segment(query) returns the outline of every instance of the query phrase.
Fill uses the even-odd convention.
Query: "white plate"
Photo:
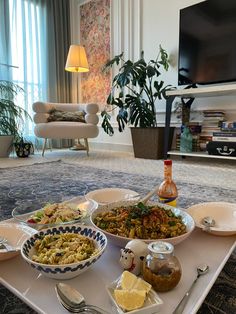
[[[103,188],[105,189],[100,189],[92,191],[86,194],[85,196],[87,199],[96,201],[99,205],[102,205],[119,201],[132,199],[133,200],[138,200],[140,197],[138,193],[134,191],[128,189],[116,188]]]
[[[0,261],[6,260],[14,257],[20,253],[21,246],[24,241],[37,232],[36,230],[24,225],[19,224],[15,223],[0,223],[0,236],[5,238],[9,241],[7,243],[17,251],[15,252],[8,252],[4,249],[0,249]]]
[[[205,229],[201,222],[203,218],[208,216],[212,217],[215,221],[216,225],[210,229],[209,233],[222,236],[227,236],[236,234],[236,203],[218,202],[207,202],[205,203],[200,203],[192,206],[187,209],[187,212],[193,217],[198,228]]]
[[[32,211],[32,203],[30,202],[25,202],[22,204],[13,209],[12,214],[13,218],[17,221],[27,225],[35,229],[40,229],[49,228],[54,226],[79,223],[83,221],[88,217],[91,215],[92,211],[98,207],[98,205],[95,201],[91,200],[87,200],[84,196],[79,196],[63,202],[67,204],[77,208],[81,210],[82,216],[80,219],[71,221],[56,223],[41,224],[39,223],[31,223],[27,221],[28,219],[32,217],[32,215],[38,211],[42,210],[40,209]]]
[[[147,296],[143,307],[142,308],[131,311],[123,311],[116,302],[115,298],[114,297],[114,290],[118,288],[119,287],[120,277],[119,278],[106,287],[108,294],[118,313],[119,314],[129,313],[130,314],[148,314],[159,313],[163,304],[163,302],[158,295],[153,289],[151,289]]]
[[[128,206],[133,205],[137,202],[136,201],[126,200],[127,201],[122,201],[108,204],[99,206],[97,209],[95,209],[90,217],[91,222],[93,226],[102,231],[107,237],[111,243],[120,247],[125,247],[126,245],[133,238],[129,238],[121,236],[116,235],[106,231],[96,226],[94,222],[95,217],[100,213],[109,211],[114,208],[122,206]],[[160,207],[166,209],[171,209],[172,212],[176,215],[178,215],[182,217],[182,221],[186,226],[187,232],[179,236],[163,239],[142,239],[145,243],[149,243],[153,242],[157,240],[160,240],[168,242],[174,245],[178,244],[190,236],[195,227],[194,219],[186,212],[177,208],[172,207],[167,205],[155,202],[149,202],[148,204],[152,205],[156,204]]]

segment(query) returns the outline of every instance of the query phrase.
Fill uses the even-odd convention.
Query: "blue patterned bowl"
[[[43,231],[38,232],[26,240],[22,245],[21,250],[21,254],[23,258],[30,266],[39,271],[44,275],[51,278],[56,279],[64,280],[73,278],[77,276],[91,267],[101,256],[104,252],[107,244],[107,239],[104,233],[93,227],[78,224],[74,225],[60,226],[42,230]],[[32,261],[32,257],[35,253],[34,243],[38,239],[45,235],[61,234],[62,233],[73,233],[85,236],[95,242],[95,245],[98,250],[97,254],[85,260],[69,264],[61,265],[52,265],[44,264]]]

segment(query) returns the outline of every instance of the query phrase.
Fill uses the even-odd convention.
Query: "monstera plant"
[[[144,57],[144,52],[142,52],[140,59],[134,62],[133,61],[124,59],[124,52],[116,56],[105,64],[104,69],[110,68],[114,66],[120,66],[117,74],[113,79],[110,93],[107,99],[107,104],[113,106],[106,106],[101,114],[102,118],[102,127],[107,134],[112,135],[115,133],[111,122],[111,111],[116,110],[116,119],[118,123],[118,128],[121,133],[127,124],[132,126],[131,131],[134,145],[134,139],[133,132],[137,128],[144,129],[157,128],[157,108],[158,100],[165,98],[165,92],[172,87],[169,85],[165,85],[164,81],[160,78],[162,70],[168,71],[169,65],[169,59],[168,54],[165,49],[164,50],[160,44],[158,54],[155,60],[146,61]],[[145,132],[144,136],[145,140],[142,144],[143,146],[141,149],[144,150],[144,143],[146,143],[149,135]],[[144,131],[138,130],[140,138],[140,132]]]
[[[166,72],[169,67],[168,54],[160,45],[158,55],[156,60],[145,61],[143,51],[140,59],[138,61],[134,62],[130,60],[125,61],[123,57],[124,53],[116,56],[105,64],[104,69],[110,68],[115,65],[121,65],[117,74],[114,78],[112,84],[111,91],[107,99],[107,104],[113,105],[112,111],[118,108],[116,119],[118,123],[120,133],[124,130],[126,124],[130,124],[136,126],[145,128],[148,127],[154,127],[157,125],[156,114],[156,108],[157,100],[162,99],[165,95],[166,90],[170,87],[169,85],[165,86],[164,81],[158,79],[163,68]],[[103,118],[102,126],[105,132],[111,135],[115,134],[113,128],[110,122],[111,117],[110,110],[106,108],[101,114]]]
[[[9,156],[14,138],[19,138],[19,127],[23,124],[24,118],[29,117],[28,113],[24,109],[17,105],[15,101],[16,97],[19,93],[23,93],[23,89],[15,83],[8,81],[0,80],[0,157],[5,157]]]

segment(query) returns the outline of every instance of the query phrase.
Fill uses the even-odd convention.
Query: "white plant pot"
[[[9,135],[8,135],[0,135],[0,158],[5,157],[9,157],[11,150],[12,152],[13,136]]]

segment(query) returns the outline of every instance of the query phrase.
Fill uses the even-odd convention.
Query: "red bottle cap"
[[[164,165],[172,165],[172,160],[164,160]]]

